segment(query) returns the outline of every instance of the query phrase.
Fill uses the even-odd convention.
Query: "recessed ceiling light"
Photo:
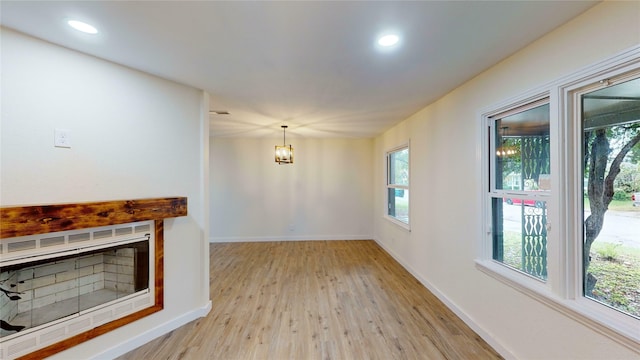
[[[84,33],[91,34],[97,34],[98,30],[93,26],[89,24],[80,21],[74,20],[68,20],[67,22],[69,26],[73,27],[75,29]]]
[[[380,46],[387,47],[395,45],[399,41],[399,37],[397,35],[389,34],[391,35],[386,35],[381,37],[378,39],[378,43]]]

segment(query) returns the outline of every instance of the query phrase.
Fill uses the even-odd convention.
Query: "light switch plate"
[[[66,129],[55,129],[54,132],[54,146],[56,147],[67,148],[71,148],[71,134],[70,130]]]

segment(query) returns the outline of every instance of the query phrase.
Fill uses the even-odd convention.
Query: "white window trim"
[[[521,198],[539,199],[547,202],[548,213],[554,207],[549,205],[553,200],[553,195],[556,191],[552,184],[551,191],[540,194],[532,194],[526,191],[500,190],[496,189],[494,175],[490,174],[490,169],[495,169],[495,158],[490,147],[489,137],[493,129],[492,122],[496,115],[506,116],[529,109],[542,104],[545,99],[549,98],[548,102],[551,106],[550,94],[547,88],[533,90],[519,98],[514,98],[503,102],[480,115],[480,123],[482,135],[480,149],[490,149],[488,150],[481,150],[479,163],[481,167],[482,181],[481,201],[483,212],[483,222],[482,237],[479,246],[479,257],[476,263],[481,266],[483,270],[489,271],[510,282],[519,280],[529,289],[535,289],[535,291],[552,294],[549,288],[550,273],[553,265],[548,257],[547,261],[548,278],[546,281],[525,273],[493,259],[492,223],[491,219],[492,208],[491,199],[511,195]],[[488,166],[483,151],[487,151],[490,163]],[[553,121],[553,113],[550,113],[550,128]],[[547,224],[549,228],[551,216],[547,215]],[[551,158],[551,167],[553,170],[553,158]]]
[[[476,150],[478,171],[482,177],[479,194],[483,212],[481,224],[481,235],[478,240],[476,265],[477,269],[501,282],[640,354],[640,321],[582,296],[582,208],[581,204],[582,188],[575,185],[578,178],[582,184],[582,170],[580,162],[576,160],[576,144],[581,144],[581,125],[572,120],[577,108],[575,97],[580,95],[579,91],[602,80],[618,78],[633,71],[640,71],[640,45],[622,52],[615,56],[577,71],[572,74],[482,110],[479,114],[478,130],[479,140]],[[547,93],[550,99],[551,174],[551,194],[548,205],[548,235],[547,250],[548,278],[546,283],[538,279],[510,268],[492,259],[491,223],[489,168],[487,159],[489,146],[487,128],[490,117],[534,101]]]
[[[412,204],[411,197],[412,191],[410,190],[412,173],[411,166],[411,156],[410,141],[407,142],[389,149],[385,152],[385,156],[384,160],[385,164],[384,172],[385,180],[384,213],[383,217],[392,223],[408,231],[411,231],[411,210]],[[403,222],[388,214],[388,205],[389,201],[388,197],[389,181],[389,155],[394,152],[407,148],[409,152],[408,158],[409,160],[409,186],[398,185],[394,185],[393,188],[399,188],[408,190],[409,194],[408,223]]]
[[[491,200],[496,198],[513,197],[546,201],[548,215],[552,208],[551,204],[556,189],[552,186],[550,191],[535,193],[528,191],[522,191],[497,189],[495,185],[495,174],[490,174],[489,171],[496,168],[495,157],[493,153],[494,149],[490,147],[489,138],[495,139],[494,119],[498,116],[501,118],[518,113],[546,104],[551,104],[549,90],[536,90],[525,95],[519,99],[515,99],[505,102],[494,110],[481,115],[484,135],[482,149],[490,149],[488,154],[490,162],[488,167],[484,164],[482,173],[484,182],[483,189],[489,189],[484,191],[482,201],[483,205],[484,217],[487,221],[483,230],[485,237],[479,259],[485,260],[481,265],[487,270],[512,282],[518,279],[530,289],[534,289],[538,292],[552,294],[549,286],[553,282],[549,280],[553,266],[547,253],[547,279],[545,280],[534,276],[493,259],[492,221],[491,223],[492,205]],[[547,215],[547,232],[550,228],[551,216]],[[550,169],[553,169],[553,159],[550,159],[551,163]],[[552,121],[552,114],[550,114],[550,128]],[[481,156],[483,164],[486,158]],[[548,249],[550,241],[547,241]],[[550,237],[548,233],[547,240]]]

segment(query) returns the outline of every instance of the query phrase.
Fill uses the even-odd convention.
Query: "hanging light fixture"
[[[509,128],[505,126],[501,128],[502,132],[502,146],[498,147],[496,150],[496,155],[500,157],[507,157],[512,156],[517,154],[519,149],[513,146],[508,146],[506,143],[506,130]]]
[[[293,163],[293,149],[292,145],[286,145],[286,131],[287,125],[282,125],[283,131],[283,145],[281,146],[275,145],[275,161],[279,164],[289,164]]]

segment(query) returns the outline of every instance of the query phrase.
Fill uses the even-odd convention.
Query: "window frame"
[[[608,85],[600,82],[620,82],[640,77],[640,46],[635,46],[614,56],[522,94],[481,110],[478,115],[477,130],[479,137],[477,149],[478,171],[481,175],[479,198],[482,209],[481,230],[477,245],[476,268],[497,280],[637,352],[640,344],[639,320],[608,307],[584,296],[582,288],[583,173],[580,157],[582,153],[582,124],[579,118],[581,104],[580,95]],[[489,179],[494,165],[490,165],[492,155],[489,140],[490,130],[488,126],[490,118],[538,100],[545,96],[549,96],[550,112],[550,157],[551,189],[547,202],[547,283],[493,260],[492,225],[491,203],[489,194],[494,188]]]
[[[625,66],[613,67],[608,71],[599,72],[590,76],[586,76],[582,81],[562,87],[562,97],[567,107],[567,112],[560,125],[565,127],[563,131],[565,135],[562,149],[565,155],[566,167],[567,191],[559,200],[565,207],[559,223],[565,226],[564,232],[572,241],[567,241],[566,247],[567,253],[572,255],[567,263],[567,281],[564,288],[567,298],[574,300],[577,308],[585,314],[624,335],[629,334],[640,345],[640,319],[634,319],[630,316],[609,307],[585,296],[583,290],[583,224],[584,218],[583,189],[582,146],[583,129],[582,122],[578,120],[581,113],[581,95],[596,90],[608,87],[631,79],[640,78],[640,57],[634,63]]]
[[[512,198],[524,200],[542,201],[547,204],[547,209],[554,190],[553,186],[549,191],[538,192],[530,190],[497,189],[496,180],[497,159],[494,155],[498,147],[497,138],[496,122],[504,118],[524,112],[542,106],[550,104],[549,92],[543,92],[525,98],[514,103],[508,104],[506,108],[502,108],[487,114],[483,117],[483,125],[488,131],[486,140],[488,151],[489,160],[488,164],[487,175],[489,182],[489,189],[484,195],[487,199],[486,209],[487,209],[486,219],[492,238],[489,245],[490,259],[496,264],[500,266],[509,268],[510,272],[514,270],[534,280],[545,284],[547,280],[527,273],[520,269],[516,269],[503,262],[494,259],[493,218],[493,211],[492,200],[497,199]],[[547,230],[550,227],[547,221]],[[549,262],[547,257],[547,268]],[[551,114],[551,107],[549,111]]]
[[[384,218],[401,227],[409,231],[411,228],[411,194],[412,192],[410,188],[411,182],[411,157],[410,142],[408,142],[389,149],[385,152],[385,193]],[[408,185],[396,184],[391,184],[390,180],[391,178],[391,158],[392,154],[405,150],[405,148],[408,152],[408,166],[409,170],[408,179]],[[407,221],[406,223],[396,217],[389,214],[389,189],[400,189],[408,191],[408,196]]]

